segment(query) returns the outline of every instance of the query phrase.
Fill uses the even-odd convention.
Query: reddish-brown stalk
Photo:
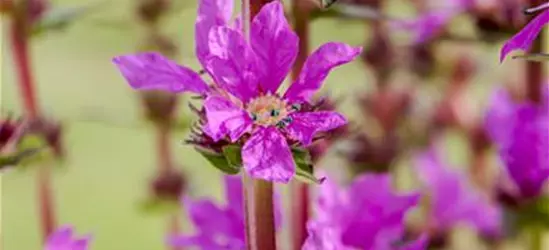
[[[539,62],[529,61],[525,63],[527,68],[526,73],[526,91],[528,99],[535,103],[540,103],[542,98],[542,89],[543,81],[545,80],[544,76],[543,67],[544,65]],[[545,40],[544,32],[541,32],[538,36],[532,45],[530,53],[541,53],[543,49],[544,40]],[[546,0],[530,0],[530,6],[533,7],[538,6],[545,3]]]
[[[157,176],[163,176],[163,173],[176,173],[172,159],[170,143],[170,129],[173,122],[172,110],[173,111],[177,102],[169,98],[176,98],[167,94],[162,93],[160,94],[143,94],[145,107],[151,116],[153,122],[156,135]],[[170,1],[162,0],[138,0],[136,12],[138,18],[142,21],[145,32],[145,45],[148,51],[151,47],[170,58],[173,57],[174,48],[171,46],[170,39],[161,35],[159,23],[161,18],[169,7]],[[180,231],[179,214],[172,214],[167,218],[166,227],[167,232],[172,235],[177,235]],[[172,250],[182,250],[181,247],[174,246]],[[148,97],[153,100],[147,100]]]
[[[309,190],[308,185],[294,180],[291,184],[291,210],[291,234],[292,250],[300,250],[307,237],[307,229],[306,225],[309,218],[310,209],[309,198]],[[292,70],[292,79],[296,79],[298,76],[309,53],[309,16],[311,8],[312,7],[309,1],[301,1],[292,1],[292,13],[294,21],[294,29],[299,38],[298,52],[295,63]]]
[[[258,250],[276,250],[276,236],[274,219],[273,186],[272,182],[259,179],[250,180],[248,176],[243,176],[243,185],[245,198],[244,203],[246,215],[246,241],[247,249]],[[250,22],[263,6],[273,0],[242,0],[243,30],[247,40],[249,41],[249,32]]]
[[[13,56],[16,69],[18,76],[18,82],[20,90],[20,97],[23,103],[24,110],[28,120],[34,120],[39,119],[40,113],[34,87],[34,83],[33,74],[31,66],[31,59],[29,51],[29,35],[28,31],[30,25],[28,21],[25,9],[20,9],[15,12],[13,11],[10,35]],[[55,211],[53,204],[53,194],[51,188],[51,180],[50,171],[47,166],[40,166],[36,177],[37,195],[37,205],[41,222],[43,241],[52,233],[56,226]]]

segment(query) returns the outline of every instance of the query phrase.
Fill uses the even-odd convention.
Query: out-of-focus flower
[[[524,28],[505,43],[501,50],[500,55],[500,61],[503,61],[509,53],[515,50],[528,50],[541,31],[544,26],[549,22],[549,8],[548,8],[528,23]]]
[[[240,250],[245,248],[245,229],[242,182],[239,177],[231,176],[225,176],[225,194],[227,205],[222,207],[207,199],[199,200],[194,200],[187,197],[183,199],[184,206],[187,210],[190,218],[195,227],[195,234],[191,235],[175,235],[169,236],[167,240],[169,245],[185,247],[194,246],[209,250]],[[281,214],[277,196],[275,196],[275,224],[278,229],[281,221]]]
[[[420,179],[428,190],[430,204],[429,215],[429,228],[438,234],[444,234],[460,223],[467,223],[484,235],[492,237],[500,234],[502,219],[502,211],[478,190],[475,190],[473,185],[466,176],[461,173],[452,170],[441,162],[434,149],[419,154],[415,161],[417,171]]]
[[[173,120],[175,112],[177,105],[177,98],[174,94],[158,91],[145,91],[142,95],[142,99],[143,105],[145,109],[145,116],[153,122],[164,125],[169,125]]]
[[[74,236],[73,228],[70,226],[65,226],[60,228],[48,237],[44,246],[44,250],[87,250],[91,236],[86,236],[78,238]]]
[[[29,121],[26,127],[24,132],[25,136],[32,135],[39,137],[51,148],[55,156],[61,158],[65,156],[65,150],[62,143],[63,135],[63,127],[61,123],[57,121],[50,118],[39,117],[39,118]]]
[[[386,83],[388,78],[394,70],[396,66],[396,57],[394,49],[389,37],[388,33],[381,22],[373,23],[373,29],[372,38],[369,45],[362,55],[363,61],[372,67],[377,78],[379,83]]]
[[[0,124],[0,151],[2,151],[6,145],[16,140],[16,138],[18,134],[18,130],[20,130],[20,122],[16,120],[15,121],[10,117],[8,117],[8,118],[1,121]]]
[[[403,195],[395,194],[390,185],[390,176],[386,174],[366,174],[356,178],[348,188],[341,188],[329,179],[321,186],[315,206],[316,212],[316,218],[309,222],[309,236],[303,248],[305,250],[313,250],[390,249],[425,249],[426,238],[422,237],[416,241],[408,243],[404,242],[405,238],[404,225],[404,217],[408,210],[418,204],[419,194],[409,194]]]
[[[157,53],[147,53],[119,56],[113,60],[125,78],[134,89],[157,89],[176,93],[191,92],[204,96],[204,110],[207,123],[201,128],[214,142],[227,140],[233,143],[243,144],[241,152],[243,167],[252,177],[279,182],[286,183],[294,176],[296,167],[290,147],[294,145],[309,146],[317,133],[329,131],[346,124],[346,120],[340,113],[327,111],[313,112],[302,112],[301,106],[309,102],[314,93],[320,88],[324,80],[333,68],[349,62],[359,55],[362,50],[342,43],[331,42],[323,45],[308,57],[298,78],[282,96],[276,92],[289,71],[297,55],[298,37],[290,28],[285,18],[282,4],[278,0],[265,5],[251,23],[251,43],[246,42],[241,32],[228,25],[232,10],[233,0],[222,1],[202,0],[199,6],[196,28],[196,50],[198,58],[205,70],[224,93],[216,93],[201,79],[200,75],[188,68],[180,66]]]
[[[151,23],[157,22],[160,17],[168,10],[171,4],[171,0],[139,0],[137,9],[139,18],[146,22]]]
[[[183,195],[187,185],[185,177],[182,173],[176,170],[168,170],[166,171],[162,171],[156,175],[152,181],[151,186],[152,191],[155,196],[162,199],[173,200],[177,200]]]
[[[394,160],[397,156],[400,149],[400,139],[394,134],[388,134],[381,138],[375,138],[361,133],[350,140],[350,149],[346,152],[344,152],[346,158],[351,165],[352,170],[356,173],[369,172],[388,172]]]
[[[485,118],[485,127],[489,136],[496,145],[500,156],[508,172],[509,176],[514,182],[522,197],[529,198],[539,195],[549,175],[549,133],[547,129],[549,126],[549,86],[545,84],[543,90],[543,100],[541,105],[537,105],[529,102],[518,103],[513,101],[508,92],[500,88],[493,94],[489,108]]]
[[[441,35],[445,32],[446,27],[449,23],[456,15],[460,14],[462,10],[458,8],[444,8],[446,9],[432,10],[420,15],[414,19],[406,20],[398,20],[392,21],[392,26],[399,30],[411,31],[413,35],[413,44],[420,44],[425,43]]]

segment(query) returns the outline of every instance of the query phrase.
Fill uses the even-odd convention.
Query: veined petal
[[[211,28],[222,25],[226,25],[229,21],[231,17],[234,4],[234,0],[200,0],[198,6],[198,13],[195,26],[196,52],[198,60],[205,66],[206,59],[209,57],[209,35]]]
[[[280,1],[274,1],[265,5],[254,19],[251,25],[251,45],[260,62],[262,71],[260,82],[262,90],[265,92],[275,93],[292,67],[298,52],[298,37],[291,29],[285,17],[283,5]]]
[[[297,80],[292,84],[285,94],[285,98],[295,101],[303,101],[308,102],[315,92],[321,87],[324,80],[332,69],[340,65],[350,62],[360,54],[363,48],[355,48],[343,43],[331,42],[323,45],[310,55],[306,61]]]
[[[209,48],[211,56],[204,65],[207,70],[211,73],[214,80],[218,85],[230,93],[244,102],[258,95],[258,84],[257,61],[256,56],[251,48],[244,39],[240,32],[235,31],[227,26],[218,26],[211,29],[209,37]]]
[[[507,55],[511,52],[518,49],[523,50],[528,50],[541,31],[544,26],[549,22],[549,8],[537,16],[524,27],[521,31],[516,34],[504,44],[500,52],[500,62],[504,60]]]
[[[285,129],[289,136],[301,142],[305,146],[309,145],[316,133],[321,132],[325,132],[339,127],[345,125],[347,121],[344,116],[336,112],[326,111],[320,111],[318,112],[309,112],[297,113],[292,116],[292,121]]]
[[[113,59],[113,63],[117,66],[124,77],[128,82],[132,88],[143,90],[161,90],[176,93],[189,91],[199,94],[204,94],[210,89],[197,73],[190,69],[179,65],[156,52],[138,53],[140,54],[118,56]]]
[[[266,128],[262,128],[251,136],[245,144],[242,150],[242,157],[245,169],[252,177],[277,182],[287,183],[295,173],[295,164],[289,147],[284,137],[273,127],[268,127]]]
[[[204,101],[204,106],[206,114],[208,134],[216,141],[228,134],[233,142],[237,140],[246,132],[251,128],[252,122],[248,114],[242,109],[223,97],[217,96],[210,96]]]

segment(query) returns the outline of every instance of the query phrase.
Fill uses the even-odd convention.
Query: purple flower
[[[87,250],[88,246],[91,236],[86,236],[79,238],[75,238],[73,234],[73,228],[69,226],[65,226],[60,228],[48,237],[44,246],[44,250]]]
[[[242,183],[239,177],[226,175],[225,177],[225,194],[227,202],[226,206],[222,207],[207,199],[199,200],[194,200],[187,197],[183,199],[183,203],[195,228],[195,235],[180,235],[168,237],[168,244],[182,247],[197,246],[201,249],[216,250],[240,250],[245,248],[245,230]],[[278,229],[281,221],[281,215],[278,197],[275,195],[275,224]]]
[[[467,223],[480,232],[488,236],[496,236],[500,233],[502,218],[502,211],[478,191],[474,189],[473,185],[466,176],[461,173],[453,171],[443,164],[436,154],[435,150],[432,149],[417,156],[415,163],[418,171],[419,177],[423,183],[428,189],[430,196],[430,212],[429,216],[432,229],[442,233],[447,232],[460,223]]]
[[[362,50],[342,43],[331,42],[323,45],[311,54],[305,63],[299,77],[282,96],[276,93],[295,60],[298,47],[298,37],[290,28],[284,16],[283,6],[278,0],[264,6],[251,24],[251,43],[247,43],[240,31],[236,30],[228,24],[233,4],[232,0],[201,0],[196,25],[196,51],[199,61],[221,91],[210,91],[210,87],[193,70],[180,66],[156,53],[148,53],[120,56],[113,60],[131,86],[136,89],[158,89],[173,92],[192,92],[205,96],[204,106],[207,123],[201,129],[216,142],[227,138],[234,143],[243,143],[242,152],[243,167],[252,177],[286,183],[294,176],[296,166],[289,146],[296,144],[307,146],[311,143],[317,133],[331,130],[346,124],[346,119],[339,113],[330,111],[304,112],[300,109],[301,105],[309,102],[314,93],[319,89],[330,71],[335,67],[349,62],[359,55]]]
[[[497,90],[493,96],[487,113],[485,119],[485,126],[490,137],[496,145],[500,156],[511,178],[520,192],[520,195],[527,198],[539,195],[549,175],[549,131],[549,87],[544,84],[544,98],[541,105],[537,105],[528,102],[516,103],[511,99],[509,93],[504,90]]]
[[[421,15],[414,19],[408,20],[397,20],[392,22],[392,26],[397,29],[407,30],[413,32],[413,36],[414,44],[420,44],[425,43],[431,40],[442,33],[445,28],[454,17],[462,12],[462,9],[458,8],[447,8],[443,9],[437,10],[432,10],[425,13]]]
[[[316,203],[316,218],[309,223],[309,236],[303,248],[305,250],[319,250],[384,249],[425,249],[426,239],[422,237],[409,245],[404,243],[404,217],[407,211],[418,203],[419,195],[415,194],[399,195],[394,193],[390,185],[390,176],[386,174],[366,174],[360,176],[347,188],[341,188],[328,179],[320,188],[320,193]]]
[[[506,42],[501,49],[500,54],[500,62],[504,60],[509,53],[515,50],[529,50],[533,42],[537,37],[541,31],[544,26],[549,22],[549,9],[547,9],[537,16],[531,21],[519,32]]]

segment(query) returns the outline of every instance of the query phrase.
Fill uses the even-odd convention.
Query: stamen
[[[291,122],[291,118],[289,119],[288,115],[297,110],[292,105],[288,105],[286,101],[275,95],[269,93],[267,94],[256,98],[251,100],[246,106],[248,112],[254,121],[255,124],[265,126],[273,126],[282,127],[287,126],[288,123]]]

